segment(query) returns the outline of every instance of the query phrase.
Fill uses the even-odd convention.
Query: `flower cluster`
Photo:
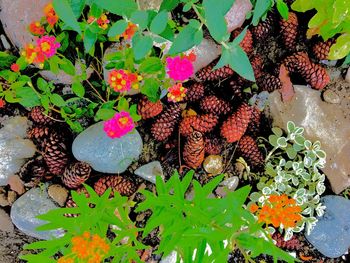
[[[125,31],[121,34],[121,38],[122,37],[126,40],[131,40],[134,35],[138,29],[138,26],[137,25],[130,22],[129,22],[127,27]]]
[[[113,139],[115,138],[119,138],[125,135],[134,129],[135,125],[132,118],[131,119],[130,113],[123,111],[119,112],[121,113],[116,113],[114,117],[111,119],[104,122],[104,130],[109,137]]]
[[[124,92],[130,90],[131,88],[138,89],[139,85],[139,81],[141,81],[142,77],[136,73],[132,73],[126,70],[120,69],[118,70],[113,70],[109,73],[109,77],[108,82],[112,89],[117,92]]]
[[[29,26],[29,30],[31,34],[36,35],[44,35],[45,33],[45,29],[41,24],[39,21],[34,21],[36,22],[32,22]]]
[[[62,257],[56,262],[61,263],[69,263],[74,262],[74,258],[78,258],[78,260],[84,260],[84,262],[93,263],[101,263],[104,258],[107,254],[110,249],[110,247],[105,240],[96,234],[92,235],[88,232],[84,232],[83,235],[74,237],[72,239],[72,253],[68,255]]]
[[[54,9],[52,3],[48,3],[45,7],[44,9],[44,13],[46,18],[47,23],[51,26],[53,27],[58,21],[59,18]]]
[[[168,89],[168,93],[167,96],[169,101],[174,102],[179,102],[183,100],[186,95],[187,89],[183,87],[181,83],[178,83]]]
[[[110,21],[107,16],[106,14],[102,14],[97,20],[95,17],[91,16],[90,15],[87,21],[88,24],[90,24],[96,21],[98,25],[101,29],[106,30],[108,27],[108,23],[109,25]]]
[[[270,195],[267,202],[261,207],[253,203],[250,207],[250,212],[257,214],[258,218],[258,222],[263,223],[267,225],[271,225],[276,228],[280,227],[289,228],[294,228],[298,222],[302,220],[301,211],[302,211],[301,207],[297,205],[295,199],[290,198],[285,194],[280,195]]]
[[[36,44],[36,45],[31,44],[27,44],[22,52],[22,56],[24,56],[26,61],[28,64],[35,63],[42,63],[47,59],[55,55],[57,51],[57,50],[60,46],[60,43],[56,42],[56,38],[53,36],[44,36],[42,37],[37,39]]]

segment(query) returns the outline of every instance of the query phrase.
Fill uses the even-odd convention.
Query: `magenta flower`
[[[134,129],[135,125],[129,113],[124,111],[119,112],[121,113],[116,113],[113,118],[104,122],[104,130],[109,137],[113,139],[115,138],[119,138],[125,135]]]
[[[168,72],[169,77],[176,81],[184,81],[186,80],[193,75],[194,71],[194,68],[192,62],[186,57],[182,58],[179,56],[173,58],[169,57],[166,60],[167,66],[166,64],[167,70],[167,74]]]
[[[42,53],[47,57],[45,58],[49,58],[55,55],[57,51],[57,50],[60,46],[60,42],[56,42],[56,38],[53,36],[44,36],[38,39],[37,40],[37,45]]]

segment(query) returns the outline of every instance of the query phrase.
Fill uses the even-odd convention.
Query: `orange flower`
[[[13,63],[10,68],[12,68],[10,69],[14,72],[19,72],[20,71],[20,67],[17,63]]]
[[[22,52],[22,54],[25,58],[25,59],[28,64],[35,63],[42,63],[44,62],[46,58],[44,54],[39,47],[35,46],[32,44],[27,44]]]
[[[100,18],[96,20],[98,21],[97,22],[100,28],[104,29],[104,30],[108,28],[108,25],[110,22],[107,17],[106,14],[102,14]]]
[[[167,93],[168,101],[175,102],[179,102],[183,100],[186,95],[187,89],[183,87],[181,83],[178,83],[168,89],[168,95]]]
[[[267,225],[272,225],[276,228],[282,225],[286,228],[291,228],[295,227],[298,222],[302,219],[301,212],[302,210],[300,206],[296,205],[296,201],[284,194],[282,195],[272,195],[268,198],[268,202],[266,203],[260,208],[255,204],[251,205],[250,211],[257,214],[259,223],[264,223]]]
[[[70,258],[64,256],[60,258],[59,258],[57,262],[58,263],[74,263],[74,260],[71,258]]]
[[[3,99],[0,99],[0,108],[4,108],[6,103],[5,102]]]
[[[59,18],[56,13],[53,7],[52,3],[48,3],[44,8],[44,13],[46,17],[47,22],[52,26],[54,26],[57,22]]]
[[[136,32],[138,28],[138,26],[137,25],[130,22],[129,21],[128,26],[125,31],[121,35],[124,39],[129,40],[133,37]]]
[[[29,31],[34,35],[43,35],[45,32],[45,28],[41,25],[39,21],[35,21],[37,22],[32,22],[29,26]]]

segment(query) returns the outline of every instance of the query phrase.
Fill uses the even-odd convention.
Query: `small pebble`
[[[350,66],[347,71],[347,73],[345,79],[349,84],[350,82]]]
[[[210,155],[204,160],[203,165],[203,166],[206,172],[212,174],[212,175],[216,175],[220,174],[223,170],[223,159],[221,156],[217,155]]]
[[[0,38],[2,43],[4,47],[4,49],[8,50],[11,49],[11,46],[7,40],[4,34],[1,34]]]
[[[55,184],[48,187],[48,195],[57,203],[62,207],[64,206],[68,196],[68,190],[60,185],[56,184]]]
[[[8,232],[12,233],[14,230],[14,225],[12,223],[11,219],[7,213],[2,209],[0,209],[0,231]]]
[[[323,93],[323,97],[324,101],[325,101],[332,104],[339,104],[341,100],[338,94],[333,91],[329,89],[327,90]]]
[[[7,200],[11,206],[16,200],[17,198],[17,195],[15,191],[9,191],[8,193]]]
[[[9,206],[10,204],[7,199],[6,195],[3,193],[1,193],[0,196],[0,206],[5,207],[5,206]]]
[[[238,186],[239,182],[239,178],[236,176],[234,176],[227,179],[220,183],[220,184],[217,188],[215,192],[216,192],[216,194],[222,197],[224,197],[226,196],[228,192],[231,192],[235,191]]]

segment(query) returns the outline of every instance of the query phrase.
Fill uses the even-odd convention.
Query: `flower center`
[[[124,127],[128,122],[129,121],[128,117],[123,117],[119,119],[119,123],[123,125]]]
[[[51,46],[48,42],[43,42],[41,45],[42,52],[43,50],[45,52],[50,50]]]

